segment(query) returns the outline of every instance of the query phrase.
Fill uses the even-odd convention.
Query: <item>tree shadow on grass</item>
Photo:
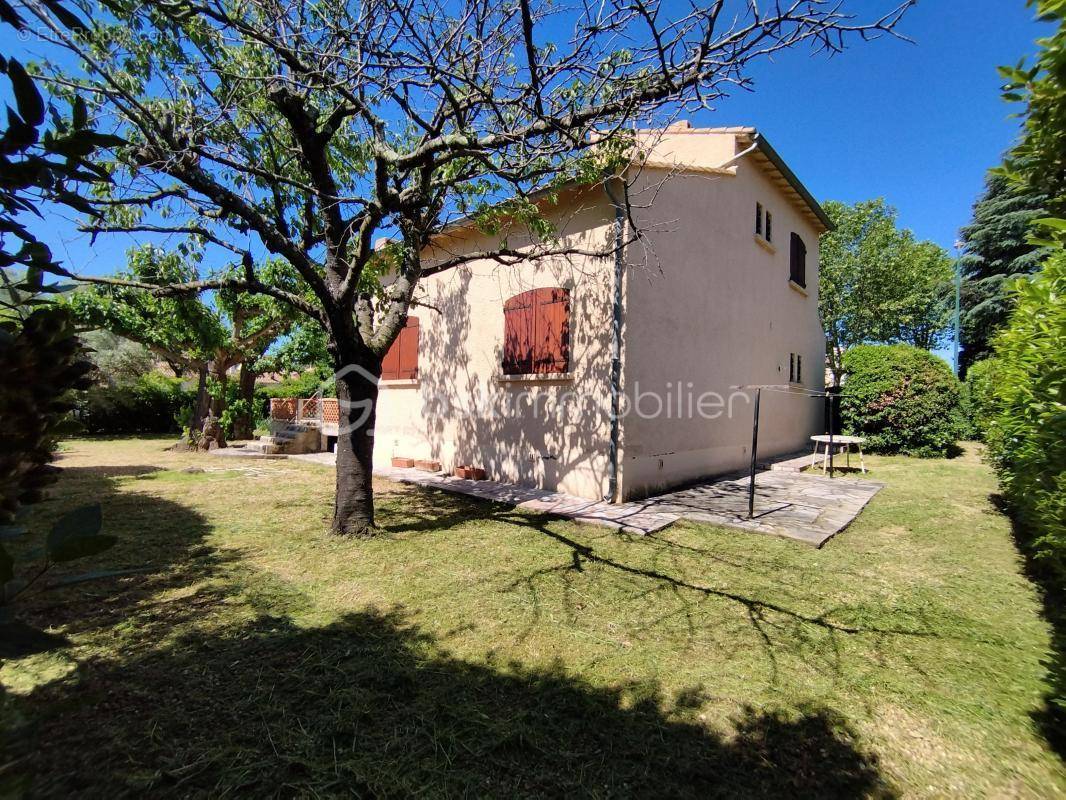
[[[1018,525],[1011,512],[1010,505],[1002,495],[994,494],[989,499],[996,508],[1010,519],[1015,545],[1023,557],[1026,577],[1038,588],[1044,618],[1051,628],[1050,652],[1043,663],[1047,670],[1050,689],[1043,699],[1044,705],[1032,715],[1041,733],[1060,759],[1066,760],[1066,593],[1057,577],[1048,566],[1034,557],[1032,537]]]
[[[174,606],[174,611],[165,621],[153,610],[159,596],[169,590],[200,583],[215,574],[234,558],[203,545],[210,526],[200,514],[182,504],[135,489],[137,479],[150,478],[160,473],[159,467],[144,464],[94,467],[64,467],[54,498],[33,507],[27,524],[31,532],[15,541],[14,554],[23,556],[42,543],[51,524],[63,514],[79,506],[100,503],[103,510],[102,533],[114,535],[118,541],[113,548],[98,555],[55,567],[15,604],[17,637],[8,637],[9,648],[0,648],[0,658],[13,658],[62,646],[74,635],[124,622],[171,627],[197,614],[195,598]],[[66,576],[97,571],[137,570],[128,574],[98,579],[55,590],[37,591]],[[39,555],[23,562],[22,573],[31,575],[40,561]],[[133,487],[120,492],[119,483],[133,481]],[[63,637],[46,631],[62,627]]]
[[[324,628],[302,629],[286,619],[268,616],[206,635],[197,630],[135,659],[84,664],[76,678],[48,685],[17,701],[23,717],[36,719],[32,731],[18,737],[10,758],[18,761],[15,777],[33,781],[33,794],[193,796],[225,794],[286,795],[558,797],[568,796],[745,797],[781,796],[820,797],[894,796],[894,791],[880,775],[877,759],[858,748],[854,731],[833,711],[819,707],[789,714],[746,709],[735,722],[736,735],[727,739],[690,720],[696,686],[667,708],[656,690],[594,686],[555,667],[537,670],[515,664],[499,667],[460,661],[397,612],[350,613]]]

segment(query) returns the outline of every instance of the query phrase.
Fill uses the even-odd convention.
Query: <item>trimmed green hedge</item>
[[[154,373],[139,376],[134,382],[112,385],[99,385],[89,388],[78,400],[75,415],[87,434],[180,433],[191,413],[196,392],[183,389],[181,379]]]
[[[905,344],[892,345],[863,345],[854,347],[845,353],[843,363],[846,375],[841,394],[841,417],[845,433],[867,437],[866,447],[872,452],[899,453],[924,457],[944,456],[949,453],[965,427],[960,405],[960,386],[947,363],[927,351]]]
[[[1006,328],[994,340],[996,363],[993,393],[996,411],[987,433],[990,456],[999,473],[1003,490],[1033,554],[1054,569],[1059,579],[1066,582],[1066,251],[1052,256],[1033,280],[1019,280],[1012,286],[1017,303]]]
[[[973,363],[967,371],[962,388],[963,406],[969,430],[966,435],[982,441],[986,439],[987,432],[996,412],[996,407],[994,393],[997,362],[995,358],[986,358]]]

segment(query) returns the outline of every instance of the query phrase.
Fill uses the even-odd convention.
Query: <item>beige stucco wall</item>
[[[769,180],[749,157],[737,161],[735,175],[675,175],[663,184],[664,170],[643,170],[633,196],[655,196],[638,211],[638,222],[648,233],[649,256],[633,247],[629,259],[625,336],[625,393],[629,408],[623,422],[622,490],[626,498],[641,496],[706,475],[718,474],[746,467],[750,459],[752,408],[749,394],[736,394],[731,386],[755,384],[788,384],[790,352],[803,355],[803,385],[810,389],[823,389],[824,340],[817,312],[818,229]],[[821,401],[794,394],[763,392],[759,452],[767,456],[806,448],[810,434],[818,431],[823,421]],[[789,234],[795,230],[807,245],[807,293],[803,294],[789,285]],[[774,215],[774,249],[763,247],[753,237],[756,201]],[[638,395],[648,392],[673,399],[671,410],[653,418],[646,415],[655,408],[646,395],[643,410],[637,407]],[[707,417],[715,414],[719,395],[725,404],[719,417],[711,420],[698,412],[701,396]]]
[[[706,129],[690,128],[686,122],[680,122],[662,131],[642,130],[637,133],[637,141],[641,151],[641,156],[656,164],[680,169],[687,167],[706,168],[727,164],[732,167],[732,158],[737,152],[734,135],[726,133],[711,133]]]
[[[423,278],[419,296],[427,305],[412,311],[420,319],[419,381],[410,385],[385,384],[381,388],[375,432],[375,462],[385,464],[394,456],[438,459],[447,470],[461,463],[484,467],[492,479],[598,498],[606,494],[609,429],[610,304],[613,292],[613,260],[556,257],[510,266],[482,260]],[[571,380],[501,381],[504,301],[528,289],[558,286],[571,289]],[[613,235],[613,213],[601,190],[575,198],[553,217],[565,243],[586,249],[604,249]],[[477,234],[442,242],[443,250],[459,253],[488,249],[493,243]],[[510,232],[509,246],[521,245],[522,233]],[[441,251],[426,254],[428,263],[447,256]]]
[[[805,387],[822,389],[824,345],[817,313],[818,229],[764,174],[754,159],[742,158],[728,174],[674,174],[674,169],[645,167],[635,173],[632,197],[648,248],[630,246],[624,292],[623,385],[627,408],[621,428],[620,485],[623,498],[643,496],[693,479],[745,467],[750,457],[751,395],[730,389],[737,384],[787,384],[790,352],[803,354]],[[426,306],[414,309],[421,328],[418,382],[382,386],[376,429],[375,461],[386,464],[394,456],[438,459],[447,470],[462,462],[485,468],[491,478],[598,499],[608,492],[611,318],[614,272],[613,258],[554,258],[505,266],[485,260],[424,277],[419,293]],[[501,381],[504,301],[525,290],[551,286],[571,288],[571,371],[567,380]],[[802,449],[822,424],[822,403],[796,394],[764,393],[759,452],[768,455]],[[554,219],[566,242],[587,249],[604,249],[613,234],[613,209],[602,189],[565,199]],[[737,151],[733,134],[677,134],[658,143],[651,162],[714,167]],[[796,230],[808,245],[806,296],[788,285],[789,232]],[[492,247],[493,241],[468,231],[444,243],[442,251],[426,254],[427,261]],[[774,215],[775,252],[755,242],[752,228],[757,200]],[[521,233],[508,235],[510,246],[521,245]]]

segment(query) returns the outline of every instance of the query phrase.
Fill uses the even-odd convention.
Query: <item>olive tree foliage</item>
[[[651,0],[608,0],[595,4],[500,0],[241,0],[83,0],[89,30],[76,36],[62,29],[41,0],[23,0],[66,57],[45,69],[57,87],[90,97],[94,116],[126,141],[106,153],[114,189],[79,199],[100,214],[85,225],[92,231],[171,232],[223,249],[262,248],[292,265],[307,291],[284,291],[251,268],[236,276],[203,275],[170,288],[173,293],[221,288],[268,295],[292,305],[324,327],[338,380],[343,432],[339,439],[334,532],[365,535],[374,529],[371,483],[373,428],[381,359],[403,326],[425,268],[423,252],[446,226],[468,217],[492,237],[484,250],[437,254],[435,270],[489,257],[503,264],[550,254],[579,254],[559,243],[535,204],[569,182],[596,183],[618,173],[636,122],[711,106],[731,90],[751,87],[750,65],[793,47],[834,54],[853,41],[892,33],[912,0],[856,4],[866,16],[855,18],[844,1],[699,0],[685,5]],[[519,222],[532,230],[522,245],[506,234]],[[387,236],[391,244],[376,252],[375,243]],[[63,68],[75,57],[82,69]],[[581,255],[608,255],[598,248]]]
[[[849,205],[830,200],[823,205],[836,228],[821,237],[819,276],[819,309],[826,335],[827,357],[837,386],[844,372],[843,355],[853,346],[868,343],[904,343],[929,350],[937,346],[950,321],[953,271],[951,257],[934,242],[917,240],[910,230],[896,228],[896,210],[880,199]]]
[[[139,342],[181,374],[190,373],[198,378],[197,400],[188,426],[191,438],[195,438],[207,409],[218,418],[226,412],[227,387],[232,369],[240,367],[240,389],[237,434],[241,439],[250,435],[251,391],[254,387],[255,365],[272,344],[290,328],[296,315],[291,306],[264,295],[246,293],[227,288],[213,292],[211,298],[193,295],[159,296],[120,283],[91,285],[69,295],[64,302],[82,326],[108,330],[135,342]],[[184,253],[147,245],[130,251],[119,279],[164,286],[195,279],[197,267]],[[269,263],[261,269],[278,286],[294,286],[292,278],[286,280],[284,266]]]

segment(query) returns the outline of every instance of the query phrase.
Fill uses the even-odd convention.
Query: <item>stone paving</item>
[[[266,453],[260,450],[253,449],[245,445],[241,444],[236,446],[229,446],[225,448],[217,448],[213,450],[207,451],[209,455],[225,458],[244,458],[266,460],[280,460],[288,458],[285,454],[277,453]]]
[[[514,506],[520,509],[566,517],[580,523],[594,524],[630,533],[649,534],[673,524],[679,517],[675,514],[659,512],[633,503],[613,504],[581,498],[565,494],[492,481],[475,481],[462,479],[440,473],[431,473],[412,468],[375,469],[375,474],[390,480],[441,489]]]
[[[658,512],[672,513],[689,520],[720,525],[798,540],[819,547],[850,524],[883,485],[872,481],[843,478],[831,479],[812,474],[782,471],[757,472],[753,519],[748,519],[748,476],[702,483],[685,489],[651,498],[647,502]]]
[[[580,523],[594,524],[630,533],[651,534],[683,519],[793,539],[818,547],[850,524],[883,485],[873,481],[844,478],[832,479],[813,474],[784,471],[763,471],[756,474],[756,494],[753,519],[747,519],[748,476],[712,480],[677,491],[637,501],[615,504],[590,500],[560,493],[492,481],[472,481],[411,468],[383,468],[374,471],[376,475],[390,480],[449,491],[510,505],[526,510],[563,516]],[[325,465],[335,464],[333,453],[315,453],[289,457]]]

